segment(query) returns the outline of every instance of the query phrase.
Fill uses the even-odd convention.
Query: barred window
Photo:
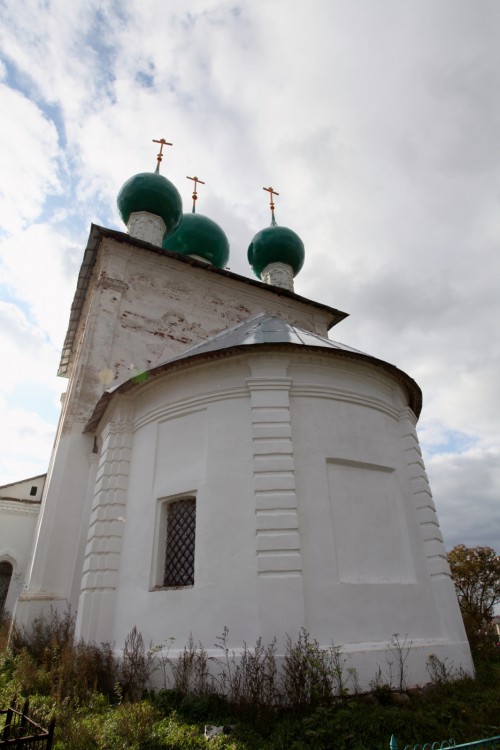
[[[194,584],[195,527],[196,523],[196,498],[188,497],[166,503],[166,541],[165,564],[163,580],[163,587],[174,587],[189,586]]]

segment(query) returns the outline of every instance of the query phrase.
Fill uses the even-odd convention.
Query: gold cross
[[[187,179],[193,180],[195,184],[194,183],[194,188],[192,196],[193,200],[193,204],[192,213],[195,213],[196,202],[197,198],[197,185],[198,183],[203,184],[205,184],[205,182],[201,180],[196,176],[195,177],[191,177],[187,176]]]
[[[159,167],[163,157],[163,146],[166,145],[172,146],[173,144],[168,142],[163,138],[159,139],[153,139],[153,142],[161,144],[160,145],[160,150],[157,156],[157,170],[159,173]]]
[[[274,213],[275,205],[273,201],[273,197],[274,195],[278,195],[280,194],[272,189],[274,188],[270,187],[266,188],[265,187],[262,189],[270,193],[270,207],[272,215],[272,221],[273,225],[275,222],[275,218]]]

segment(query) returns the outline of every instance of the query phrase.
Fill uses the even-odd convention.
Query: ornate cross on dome
[[[270,193],[270,206],[272,217],[272,225],[276,224],[275,217],[274,213],[275,205],[273,201],[273,197],[274,195],[278,195],[280,194],[272,189],[274,188],[270,187],[266,188],[265,187],[262,189]]]
[[[160,150],[157,156],[157,164],[156,171],[159,172],[159,167],[163,157],[163,146],[166,145],[172,146],[173,144],[169,142],[168,142],[163,138],[159,139],[153,139],[153,142],[161,144],[160,145]]]
[[[193,180],[195,184],[194,183],[194,188],[192,196],[193,200],[193,204],[192,213],[195,213],[196,202],[197,198],[197,185],[198,183],[203,184],[205,184],[205,182],[201,180],[196,176],[195,177],[191,177],[187,176],[187,179]]]

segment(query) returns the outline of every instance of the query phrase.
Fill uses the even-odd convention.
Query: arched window
[[[4,561],[0,561],[0,615],[4,610],[5,604],[6,602],[13,571],[13,567],[10,562]]]

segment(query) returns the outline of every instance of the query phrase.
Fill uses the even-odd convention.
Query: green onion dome
[[[295,232],[287,228],[274,223],[262,230],[255,235],[248,249],[248,260],[256,276],[260,279],[262,271],[271,263],[283,263],[289,265],[292,269],[295,277],[303,266],[305,254],[303,242]]]
[[[183,214],[181,223],[172,234],[164,238],[162,246],[167,251],[188,256],[193,255],[198,256],[218,268],[224,268],[227,264],[229,257],[229,242],[224,232],[219,225],[209,218],[203,215],[195,213]]]
[[[166,227],[165,236],[174,231],[178,226],[182,218],[182,199],[175,186],[167,179],[157,171],[136,174],[124,183],[117,197],[118,208],[123,221],[127,224],[132,213],[144,211],[161,217]]]

